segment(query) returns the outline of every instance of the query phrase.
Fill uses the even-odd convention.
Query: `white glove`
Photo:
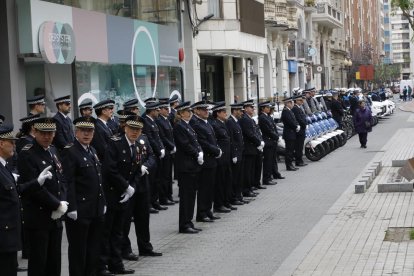
[[[68,217],[73,220],[76,221],[77,219],[77,211],[72,211],[67,213],[67,217]]]
[[[160,157],[161,159],[165,157],[165,149],[161,149],[160,154],[161,152]]]
[[[146,175],[144,174],[149,174],[148,168],[146,166],[142,165],[141,168],[141,176]]]
[[[296,132],[299,132],[301,128],[299,125],[296,127]]]
[[[197,163],[198,161],[199,165],[202,165],[204,162],[203,158],[204,156],[203,152],[199,152],[197,159]]]
[[[133,195],[135,191],[135,189],[131,186],[129,185],[125,192],[120,196],[124,198],[119,201],[121,203],[123,203],[129,200]]]
[[[56,210],[52,211],[51,218],[54,220],[56,220],[63,216],[66,212],[68,208],[68,205],[69,203],[65,201],[61,201],[59,206]]]
[[[232,157],[232,161],[235,165],[237,162],[237,157],[234,157],[233,159]]]
[[[103,214],[105,215],[107,210],[107,206],[105,205],[103,209]]]
[[[264,148],[265,144],[264,141],[261,141],[261,145],[260,143],[261,148]]]
[[[219,155],[215,158],[219,159],[222,155],[222,150],[220,148],[220,152]]]
[[[176,153],[176,147],[174,147],[174,149],[169,153],[172,154]]]
[[[20,175],[15,173],[12,173],[12,174],[14,178],[15,182],[17,182]]]
[[[53,176],[51,172],[49,171],[52,167],[51,165],[47,167],[39,174],[39,175],[37,179],[38,182],[41,187],[44,183],[46,179],[51,179]]]

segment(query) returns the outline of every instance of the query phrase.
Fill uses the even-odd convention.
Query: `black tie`
[[[95,160],[96,162],[95,157],[90,147],[88,145],[87,150],[88,153],[94,162]]]
[[[130,146],[131,150],[131,158],[134,162],[136,159],[136,149],[135,145],[132,145]]]

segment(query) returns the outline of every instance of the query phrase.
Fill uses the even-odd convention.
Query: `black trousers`
[[[162,160],[158,157],[155,157],[156,161],[156,165],[150,173],[149,176],[149,186],[150,204],[156,204],[158,203],[159,195],[159,190],[161,174],[162,174],[161,168],[161,164]]]
[[[16,276],[17,274],[17,265],[18,267],[17,260],[17,252],[15,251],[13,252],[0,252],[0,266],[1,272],[0,274],[4,276]]]
[[[128,209],[122,208],[109,206],[106,213],[105,218],[104,228],[103,235],[101,242],[101,249],[99,265],[101,270],[108,269],[112,271],[122,270],[124,268],[122,260],[122,253],[121,253],[123,229],[123,224],[125,217],[125,213]]]
[[[263,158],[263,184],[265,184],[271,181],[275,163],[276,161],[276,147],[274,146],[266,146],[264,147]],[[277,167],[277,162],[276,165]]]
[[[285,152],[285,161],[286,167],[289,167],[293,165],[292,163],[294,159],[294,154],[295,144],[296,140],[290,140],[286,139],[285,142],[286,147]]]
[[[149,252],[153,250],[153,246],[150,242],[150,231],[149,227],[150,222],[149,203],[149,196],[148,192],[136,192],[130,200],[127,212],[125,214],[125,218],[123,227],[122,248],[122,254],[127,254],[132,253],[132,249],[131,242],[129,236],[131,225],[131,218],[134,217],[134,221],[135,231],[139,253]]]
[[[41,276],[45,275],[49,276],[60,276],[61,272],[61,250],[62,232],[63,228],[53,224],[49,229],[35,229],[25,228],[26,237],[29,243],[28,276]]]
[[[263,154],[262,152],[258,152],[258,153],[256,156],[255,162],[254,179],[254,185],[255,187],[259,187],[261,184],[261,180],[263,164]]]
[[[254,186],[255,172],[255,165],[256,155],[243,155],[242,166],[242,178],[241,178],[243,182],[242,188],[242,192],[248,192]]]
[[[274,149],[274,157],[272,171],[272,175],[275,180],[276,178],[281,176],[281,175],[278,169],[278,161],[279,157],[277,153],[277,145]]]
[[[242,161],[240,160],[238,160],[235,165],[233,162],[231,166],[232,176],[232,195],[231,200],[238,200],[242,199],[242,180],[241,176],[242,172]]]
[[[195,227],[192,221],[194,214],[195,203],[197,187],[197,183],[199,179],[198,173],[179,173],[177,176],[178,180],[179,192],[180,196],[179,209],[179,231],[191,227]]]
[[[359,139],[361,146],[366,146],[367,142],[367,138],[368,134],[367,132],[365,133],[358,133],[359,137]]]
[[[303,152],[305,137],[304,135],[297,135],[297,137],[295,141],[295,146],[294,153],[296,165],[297,164],[303,163]]]
[[[99,257],[101,240],[102,236],[104,221],[104,217],[88,218],[79,218],[75,221],[67,217],[65,222],[68,241],[69,275],[74,276],[95,275],[96,273]]]
[[[213,213],[211,211],[214,198],[214,187],[216,171],[216,167],[212,168],[203,168],[199,174],[198,186],[197,207],[197,218],[203,218]]]
[[[214,206],[215,208],[223,206],[229,204],[232,198],[232,180],[231,163],[225,163],[219,162],[217,168],[216,174],[216,178],[214,190]]]
[[[166,200],[172,196],[172,159],[170,154],[166,154],[164,158],[160,160],[160,166],[158,172],[158,180],[159,188],[158,186],[159,194],[159,199],[161,203],[166,201]]]

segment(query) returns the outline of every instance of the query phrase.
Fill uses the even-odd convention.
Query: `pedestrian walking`
[[[366,107],[366,104],[364,100],[360,100],[359,103],[359,108],[356,110],[355,115],[353,119],[356,133],[358,133],[361,146],[361,148],[367,148],[367,140],[368,132],[372,131],[371,119],[372,120],[371,110],[370,109]]]
[[[403,101],[406,101],[407,99],[407,95],[408,91],[407,86],[404,86],[403,90],[403,94],[402,97]]]

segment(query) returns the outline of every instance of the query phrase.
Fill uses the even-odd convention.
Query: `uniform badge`
[[[141,141],[139,141],[141,145],[144,145],[145,143],[145,141],[141,139],[139,140]]]
[[[122,154],[126,154],[126,151],[125,150],[121,151],[124,153]]]
[[[46,165],[46,162],[44,161],[41,162],[43,163],[41,164]]]
[[[84,161],[87,161],[87,159],[88,158],[84,157]]]

